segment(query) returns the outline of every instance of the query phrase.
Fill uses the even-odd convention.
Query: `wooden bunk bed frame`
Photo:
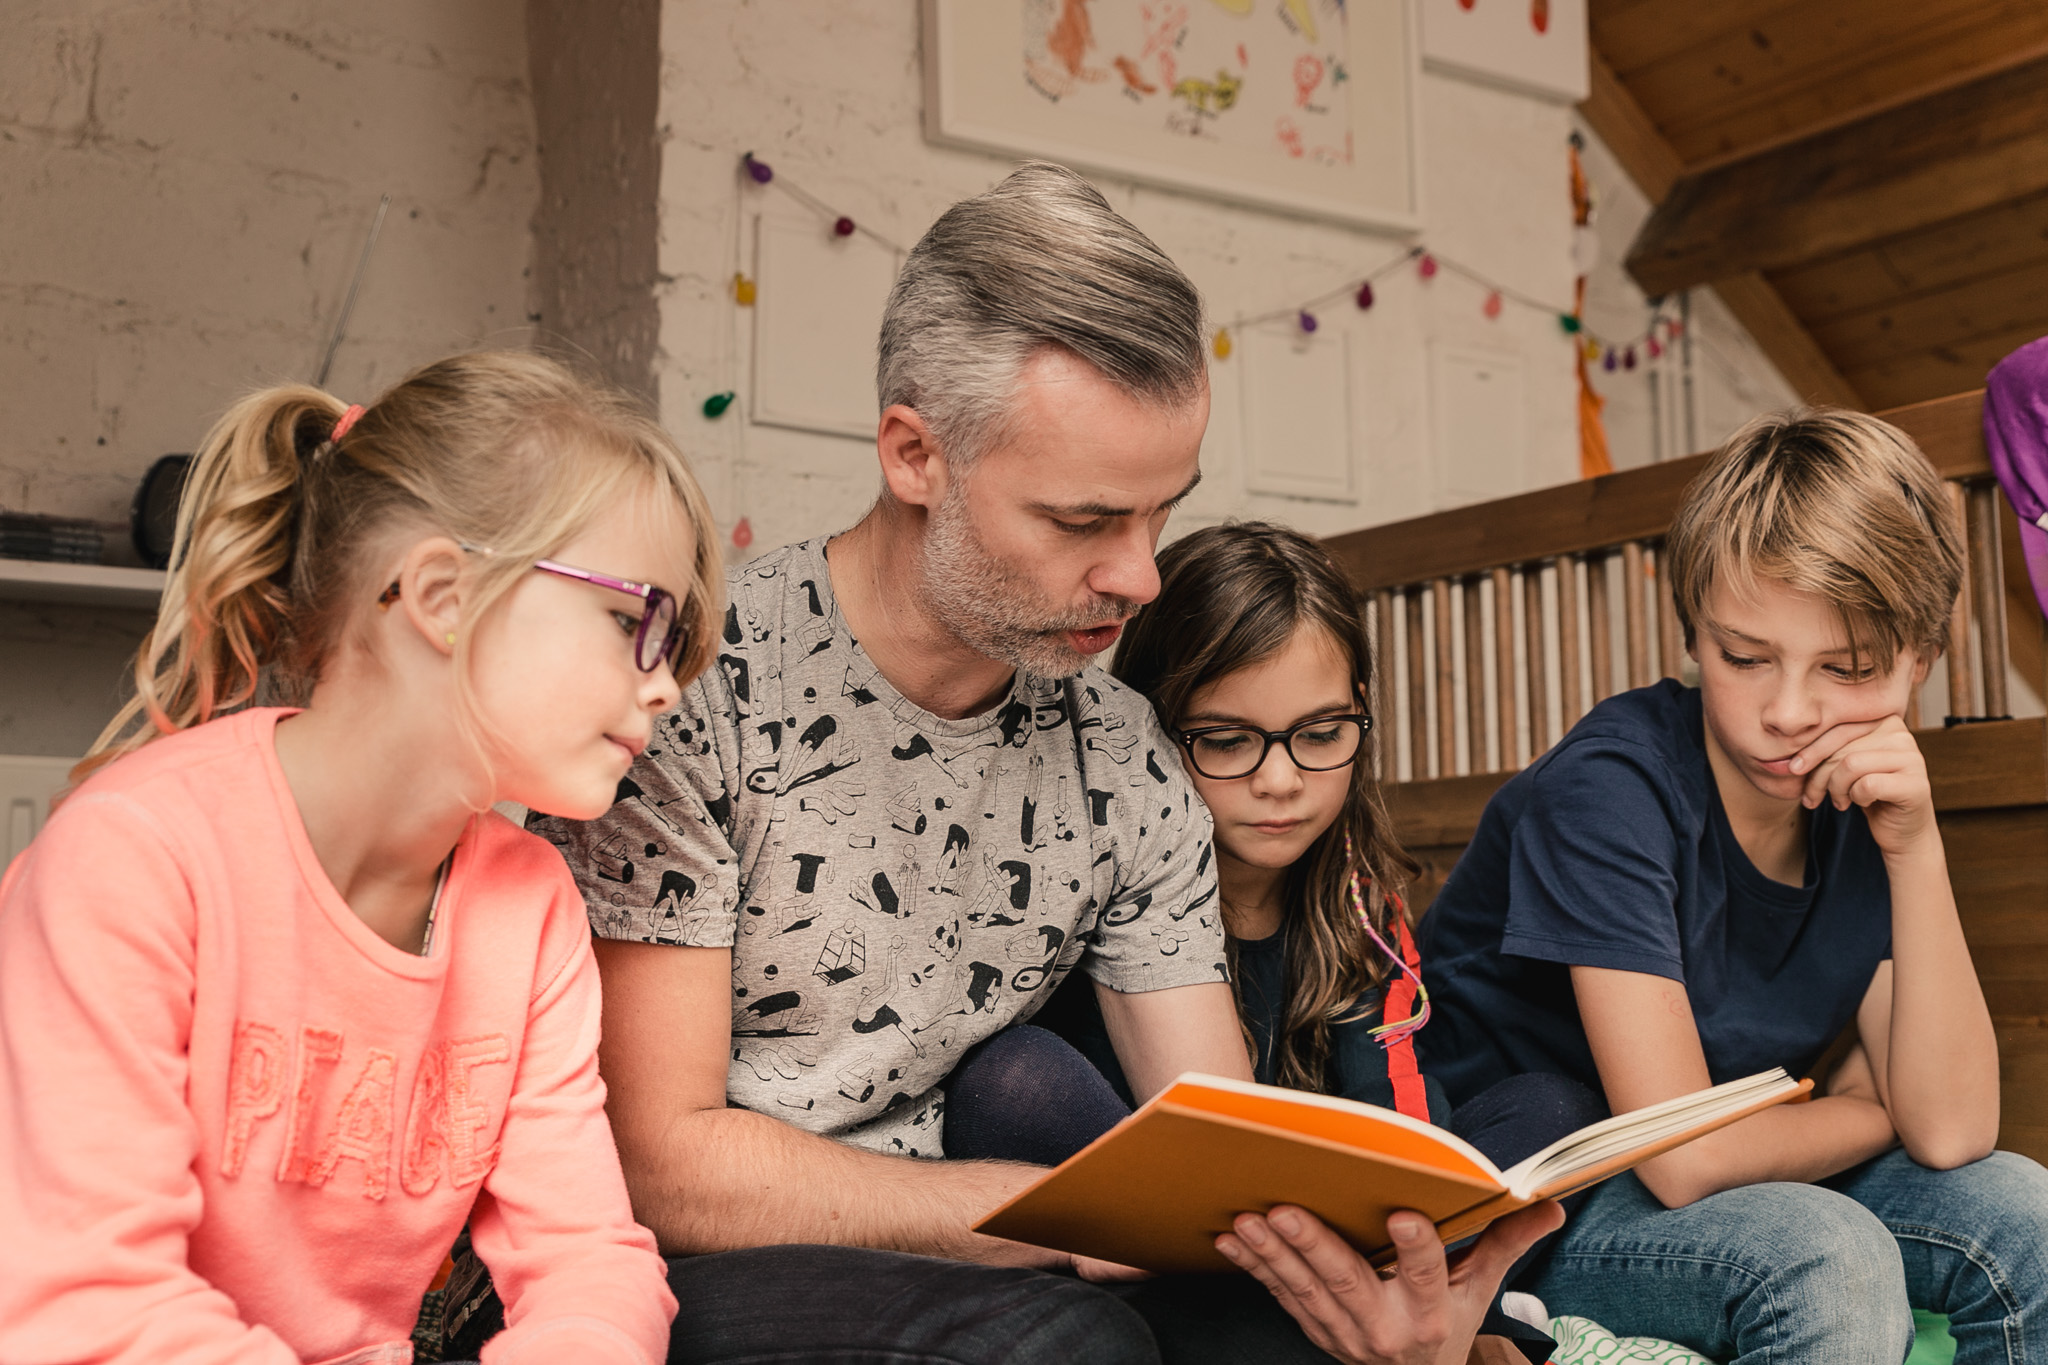
[[[1683,640],[1658,551],[1685,488],[1709,457],[1700,455],[1334,537],[1327,542],[1370,607],[1382,683],[1376,753],[1399,838],[1424,865],[1410,900],[1421,914],[1470,838],[1487,799],[1516,770],[1541,753],[1593,704],[1619,690],[1686,673]],[[2012,671],[2039,697],[2048,698],[2048,642],[2020,563],[2013,512],[1992,476],[1982,439],[1981,390],[1877,414],[1911,434],[1946,483],[1969,528],[1969,573],[1952,617],[1949,649],[1923,694],[1948,704],[1909,712],[1928,764],[1962,920],[2000,1038],[2003,1109],[2000,1145],[2048,1162],[2048,717],[2012,718]]]

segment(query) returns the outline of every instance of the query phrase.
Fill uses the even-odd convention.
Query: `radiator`
[[[4,865],[25,848],[48,816],[50,798],[65,786],[67,773],[77,760],[68,758],[0,755],[0,813],[4,813],[4,827],[0,827],[0,865]]]

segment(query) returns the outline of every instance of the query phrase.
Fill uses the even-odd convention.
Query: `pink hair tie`
[[[360,405],[350,405],[336,423],[329,438],[330,444],[339,442],[365,413],[365,408]]]

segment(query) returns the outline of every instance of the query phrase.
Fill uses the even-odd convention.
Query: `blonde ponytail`
[[[336,399],[310,386],[284,386],[257,393],[236,404],[210,431],[195,461],[178,511],[171,565],[156,621],[133,664],[135,692],[70,775],[74,782],[156,737],[190,728],[253,699],[267,667],[277,664],[289,645],[293,617],[290,587],[306,457],[319,451],[344,408]]]
[[[180,507],[170,573],[156,623],[135,659],[135,693],[72,773],[74,782],[158,737],[188,729],[259,698],[295,703],[307,701],[330,653],[385,584],[377,576],[396,530],[443,535],[493,553],[474,557],[456,664],[457,723],[481,741],[469,651],[475,628],[532,569],[621,502],[646,497],[675,508],[695,542],[691,582],[674,585],[688,631],[678,678],[686,682],[709,662],[723,608],[719,540],[708,502],[682,454],[656,421],[631,398],[530,352],[478,352],[437,361],[409,375],[359,414],[339,441],[332,438],[344,404],[315,388],[288,385],[259,392],[232,407],[203,443]]]

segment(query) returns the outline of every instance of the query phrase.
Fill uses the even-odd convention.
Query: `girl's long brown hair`
[[[1352,588],[1341,569],[1315,541],[1279,526],[1251,521],[1201,529],[1177,541],[1158,556],[1161,591],[1128,625],[1112,665],[1113,675],[1147,696],[1168,730],[1177,729],[1198,691],[1228,675],[1277,655],[1303,628],[1321,631],[1347,660],[1362,696],[1374,696],[1372,648]],[[1393,838],[1374,771],[1375,735],[1369,732],[1351,768],[1349,793],[1339,817],[1294,865],[1287,876],[1283,929],[1288,974],[1286,1011],[1273,1046],[1277,1084],[1319,1092],[1329,1087],[1330,1025],[1357,1016],[1391,971],[1351,909],[1347,888],[1355,866],[1366,882],[1366,908],[1376,928],[1387,936],[1417,865]],[[1236,976],[1235,942],[1229,960]]]
[[[481,352],[447,358],[414,372],[370,405],[339,442],[331,439],[345,404],[303,384],[268,389],[243,398],[223,416],[201,446],[179,508],[170,571],[156,622],[133,663],[135,693],[72,772],[73,782],[156,738],[195,726],[267,694],[291,703],[306,698],[329,655],[382,585],[379,563],[395,535],[442,533],[492,552],[475,557],[476,598],[455,649],[458,722],[479,743],[467,653],[475,626],[530,570],[621,499],[673,500],[696,538],[692,583],[676,585],[689,642],[676,673],[684,683],[707,663],[723,606],[718,537],[706,497],[673,440],[630,399],[531,352]]]

